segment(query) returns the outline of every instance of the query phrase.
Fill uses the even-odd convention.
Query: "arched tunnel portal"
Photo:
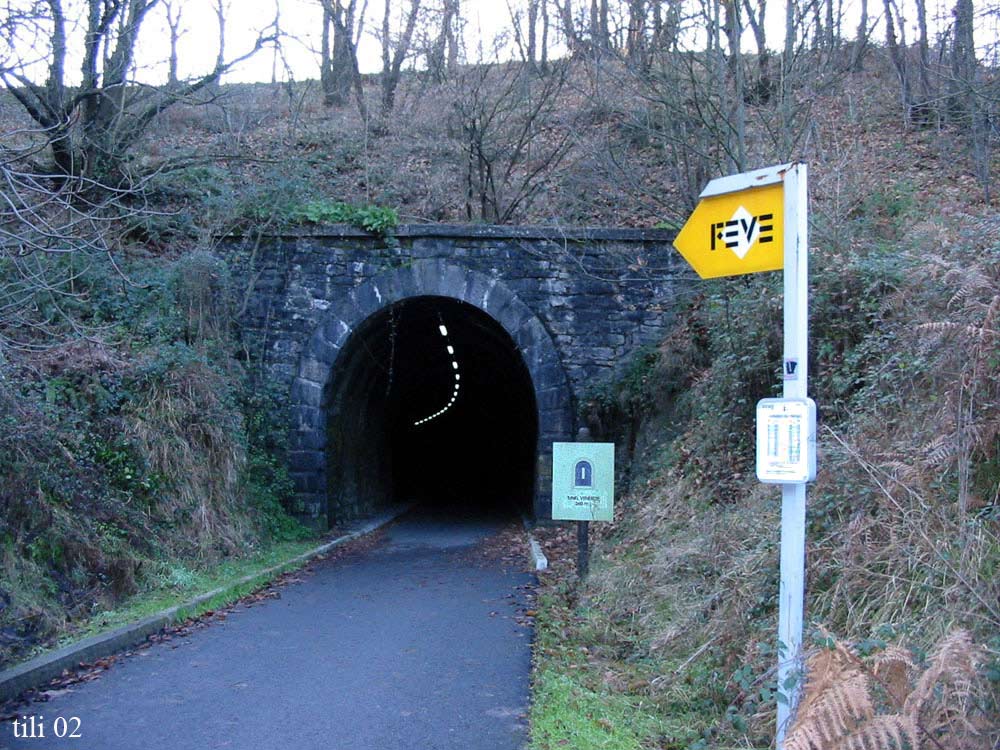
[[[532,513],[538,418],[531,378],[512,339],[498,323],[470,304],[443,297],[413,297],[388,306],[362,323],[348,340],[329,386],[327,447],[328,489],[331,507],[342,507],[361,497],[368,506],[382,506],[395,501],[413,501],[436,506],[474,506],[480,510],[500,510],[513,507]]]
[[[400,269],[356,289],[351,305],[328,316],[309,342],[292,392],[299,452],[306,459],[293,467],[299,495],[314,517],[330,522],[364,514],[397,502],[415,502],[440,508],[487,513],[522,511],[530,515],[547,515],[552,441],[569,439],[573,429],[569,387],[551,339],[536,316],[496,280],[463,270],[460,275],[437,262],[438,269]]]

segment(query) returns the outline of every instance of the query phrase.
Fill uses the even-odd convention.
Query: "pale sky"
[[[251,49],[258,32],[271,24],[275,16],[276,2],[280,4],[281,29],[287,36],[282,50],[291,73],[296,80],[318,79],[318,51],[320,44],[321,10],[317,0],[227,0],[226,58],[234,58]],[[182,26],[186,29],[179,45],[179,74],[182,78],[203,75],[212,68],[217,53],[218,31],[213,0],[183,0]],[[523,7],[525,0],[461,0],[461,11],[465,24],[466,55],[468,60],[493,61],[492,40],[499,34],[511,32],[510,7]],[[150,84],[165,82],[169,47],[164,5],[158,4],[144,22],[137,53],[137,79]],[[381,66],[379,43],[371,33],[380,27],[384,0],[367,0],[368,8],[365,32],[359,46],[359,60],[363,73],[377,72]],[[224,80],[228,82],[270,81],[275,61],[279,80],[286,78],[284,62],[276,59],[271,50],[265,49],[232,71]],[[772,0],[768,4],[767,32],[769,48],[780,49],[783,33],[785,3]],[[950,25],[953,0],[928,0],[932,29]],[[999,14],[983,15],[977,32],[983,45],[996,43]],[[843,34],[849,38],[854,34],[861,0],[843,0]],[[705,22],[693,19],[694,37],[689,41],[695,48],[702,44]],[[71,76],[79,69],[79,50],[72,50],[68,68]],[[915,13],[908,13],[907,42],[915,40]],[[881,17],[881,2],[868,0],[873,21]],[[755,51],[751,33],[747,28],[743,42],[743,51]],[[40,48],[30,51],[20,48],[24,57],[37,59],[45,54]],[[83,6],[81,0],[67,0],[69,15]],[[878,29],[873,32],[873,40],[881,45],[884,32]],[[70,30],[70,39],[79,39],[79,28]],[[44,66],[29,68],[44,78]],[[553,42],[552,57],[561,55],[559,47]],[[573,6],[590,5],[586,0],[576,0]],[[398,0],[391,1],[398,8],[404,4]],[[553,26],[559,25],[551,10]],[[509,46],[505,57],[514,56]],[[911,3],[901,0],[904,9]],[[425,0],[424,5],[430,6],[433,0]],[[487,51],[480,56],[480,45]],[[550,36],[558,37],[554,28]],[[614,2],[613,7],[626,5]]]
[[[322,12],[317,0],[280,0],[280,23],[283,32],[292,38],[286,40],[283,51],[296,79],[317,78]],[[179,75],[183,77],[206,72],[214,61],[219,40],[213,2],[209,0],[187,0],[181,22],[188,29],[180,44]],[[226,57],[236,57],[252,47],[258,30],[269,25],[275,17],[275,0],[229,0],[230,10],[227,18]],[[487,46],[494,37],[510,27],[510,15],[505,0],[462,0],[462,13],[467,25],[467,42],[472,45],[474,39],[485,39]],[[381,69],[380,46],[371,32],[380,29],[384,4],[379,0],[369,0],[365,32],[359,45],[359,61],[362,72],[371,73]],[[266,49],[223,79],[229,82],[271,81],[274,54]],[[157,60],[162,71],[168,52],[168,40],[163,9],[146,20],[151,27],[163,32],[146,36],[143,57],[148,61]],[[278,77],[284,78],[282,61],[278,60]],[[474,58],[477,51],[469,49],[469,56]],[[165,72],[157,71],[158,76],[165,77]],[[359,0],[359,8],[365,0]]]
[[[318,78],[318,51],[320,43],[321,11],[317,0],[228,0],[230,8],[227,24],[227,56],[236,56],[252,46],[257,30],[268,25],[274,19],[276,2],[280,3],[282,31],[299,41],[288,40],[283,50],[295,79]],[[184,21],[188,31],[181,43],[181,76],[203,73],[211,67],[217,46],[217,29],[212,0],[186,0]],[[461,0],[461,12],[466,24],[467,55],[470,60],[478,60],[480,43],[486,49],[485,60],[491,60],[492,40],[499,34],[511,32],[510,9],[525,6],[524,0]],[[381,24],[384,0],[368,0],[367,22],[359,50],[359,60],[363,73],[377,72],[381,67],[379,44],[372,34]],[[227,81],[267,81],[271,79],[274,55],[266,50],[226,77]],[[148,21],[149,25],[164,31],[145,36],[144,60],[164,61],[167,55],[166,28],[161,7]],[[767,34],[769,48],[780,49],[783,36],[785,3],[773,0],[767,4]],[[928,0],[928,13],[932,30],[950,25],[954,0]],[[848,38],[853,37],[858,23],[860,0],[842,0],[842,33]],[[977,30],[982,45],[995,44],[997,19],[993,16],[990,30],[981,26]],[[916,39],[916,12],[907,12],[906,42]],[[881,2],[868,0],[870,19],[875,22],[882,17]],[[744,51],[754,51],[752,32],[747,27],[743,41]],[[885,41],[881,25],[873,33],[873,41],[880,45]],[[162,62],[152,81],[165,78],[165,68]],[[558,24],[554,8],[551,12],[553,26]],[[282,64],[279,60],[278,77],[284,77]],[[392,0],[394,6],[403,7],[402,1]],[[702,43],[699,38],[691,42],[697,47]],[[705,23],[694,21],[696,27],[703,28]],[[904,10],[912,4],[902,0]],[[552,56],[561,54],[557,47]],[[979,20],[986,24],[986,15]],[[359,7],[366,1],[358,0]]]

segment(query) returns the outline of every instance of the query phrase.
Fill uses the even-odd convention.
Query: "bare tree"
[[[852,49],[850,67],[853,72],[859,72],[862,70],[864,54],[867,48],[870,31],[868,12],[868,0],[861,0],[859,20]]]
[[[936,96],[933,91],[930,77],[931,69],[929,50],[928,28],[926,0],[914,0],[918,21],[918,37],[917,41],[919,94],[914,106],[918,108],[918,116],[923,122],[929,117],[934,108],[934,100]]]
[[[392,14],[393,4],[392,0],[385,0],[381,33],[382,51],[382,70],[380,78],[382,95],[381,104],[382,128],[394,108],[396,93],[400,79],[403,64],[410,54],[414,33],[421,7],[421,0],[409,0],[408,9],[402,14],[401,21],[402,27],[398,34],[393,33]]]
[[[628,28],[627,26],[625,57],[630,65],[642,67],[646,66],[647,55],[646,51],[648,42],[647,29],[647,17],[648,9],[646,0],[628,0]]]
[[[722,4],[724,9],[723,27],[726,35],[727,45],[726,69],[732,93],[729,104],[729,121],[731,125],[733,147],[730,151],[730,169],[735,172],[742,172],[746,166],[746,96],[741,45],[743,26],[740,12],[741,8],[739,0],[724,0]]]
[[[226,0],[215,0],[214,10],[216,15],[218,32],[218,38],[216,62],[215,68],[218,69],[225,66],[226,18],[228,7]],[[280,30],[278,26],[280,17],[276,7],[276,15],[274,24],[275,38],[280,38]]]
[[[951,61],[951,82],[949,96],[949,105],[952,117],[959,121],[969,122],[974,108],[974,92],[978,69],[975,46],[974,33],[975,16],[972,0],[957,0],[953,11],[954,26]]]
[[[591,0],[590,13],[590,33],[592,49],[596,52],[604,52],[611,49],[608,0]]]
[[[333,60],[333,48],[330,31],[333,23],[330,5],[321,2],[322,17],[320,59],[320,82],[324,97],[324,106],[338,106],[343,104],[346,100],[350,85],[350,78],[345,78],[347,86],[341,85],[336,75],[336,70]]]
[[[118,270],[113,253],[115,231],[146,210],[137,198],[144,188],[141,183],[125,187],[95,185],[86,177],[63,177],[59,179],[33,171],[30,165],[36,155],[31,148],[19,149],[0,145],[0,358],[5,347],[25,349],[45,347],[65,338],[92,335],[97,331],[83,328],[79,316],[70,314],[69,308],[84,296],[77,282],[91,265],[102,264]],[[5,134],[0,143],[22,140],[26,133]]]
[[[437,34],[431,43],[428,55],[428,69],[435,81],[440,82],[444,81],[448,74],[454,72],[458,65],[461,16],[459,0],[443,0]]]
[[[1000,83],[994,73],[989,84],[977,58],[974,34],[976,19],[972,0],[956,0],[953,12],[954,20],[950,78],[948,82],[948,114],[966,135],[973,169],[988,201],[992,200],[992,184],[994,176],[992,165],[993,148],[998,138],[998,111],[1000,103]]]
[[[785,15],[785,35],[783,53],[781,59],[781,65],[780,110],[782,118],[781,132],[784,146],[789,150],[791,145],[789,136],[794,109],[792,85],[797,75],[794,67],[796,56],[796,49],[799,39],[798,4],[790,0],[786,2]]]
[[[769,101],[772,94],[773,86],[770,67],[771,55],[767,46],[765,21],[766,13],[766,0],[743,0],[743,11],[753,33],[757,52],[757,68],[756,77],[749,91],[751,100],[759,104],[765,104]]]
[[[319,0],[323,13],[321,44],[320,76],[324,97],[324,103],[328,106],[341,106],[346,103],[352,86],[361,91],[361,81],[357,57],[357,47],[364,29],[367,0],[358,8],[357,0]],[[362,91],[359,97],[359,109],[366,113]]]
[[[908,126],[911,122],[913,102],[913,89],[910,64],[906,53],[905,22],[895,0],[883,0],[885,15],[886,46],[895,69],[900,86],[900,94],[904,117],[904,121]]]
[[[584,40],[583,32],[579,30],[574,14],[572,0],[553,0],[559,16],[564,37],[571,55],[574,55],[586,50],[587,46]]]
[[[21,38],[26,29],[34,31],[37,45],[32,51],[42,51],[48,72],[44,83],[37,82],[32,71],[40,61],[32,57],[9,58],[0,69],[0,77],[10,93],[40,127],[52,158],[54,170],[63,175],[83,176],[96,184],[115,184],[127,182],[127,154],[151,123],[165,109],[215,83],[229,68],[253,55],[274,38],[261,32],[250,51],[227,61],[221,51],[212,70],[198,78],[163,88],[134,85],[135,55],[146,16],[159,0],[87,0],[83,7],[84,19],[67,18],[62,0],[46,0],[32,5],[27,13],[24,4],[8,2],[9,21],[0,30],[6,37],[7,47],[16,54],[25,49]],[[82,50],[80,85],[71,85],[66,69],[71,33],[79,36],[72,44]]]
[[[539,9],[540,4],[540,0],[529,0],[527,10],[528,32],[527,59],[533,70],[537,68],[538,60],[537,38]]]
[[[465,177],[467,218],[497,223],[508,223],[531,205],[552,178],[555,171],[567,156],[573,144],[573,120],[565,121],[559,98],[567,82],[569,66],[567,60],[552,64],[550,75],[535,77],[525,65],[470,65],[457,79],[451,100],[466,162]]]
[[[542,73],[547,73],[549,68],[549,43],[550,29],[549,0],[540,0],[542,29],[541,34],[540,63],[540,69]]]
[[[181,37],[185,32],[181,24],[182,20],[182,4],[177,0],[164,0],[164,4],[168,31],[170,48],[168,62],[168,85],[174,87],[179,83],[178,72],[178,45]]]
[[[512,28],[514,41],[518,49],[522,62],[526,63],[534,71],[539,70],[538,51],[538,25],[541,0],[528,0],[526,8],[516,7],[508,0],[507,5]]]

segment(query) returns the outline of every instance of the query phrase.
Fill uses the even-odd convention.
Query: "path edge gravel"
[[[21,664],[0,672],[0,703],[17,698],[27,690],[40,687],[61,675],[64,671],[117,653],[144,642],[148,637],[171,625],[183,620],[199,607],[214,598],[256,581],[264,585],[282,573],[295,569],[341,545],[371,533],[388,524],[413,507],[408,504],[394,507],[381,514],[363,522],[358,527],[339,537],[276,565],[244,577],[138,621],[38,656]]]

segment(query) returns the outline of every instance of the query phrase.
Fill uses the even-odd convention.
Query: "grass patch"
[[[218,595],[190,609],[181,609],[179,619],[198,615],[206,611],[222,607],[234,602],[263,585],[280,573],[292,568],[290,561],[317,546],[316,540],[278,543],[250,557],[229,561],[201,570],[189,570],[179,565],[168,566],[160,577],[162,584],[125,600],[120,607],[95,614],[76,629],[59,640],[58,647],[63,647],[89,637],[101,634],[143,619],[171,607],[180,605],[202,594],[218,589],[226,589]],[[252,580],[236,585],[239,581],[248,576],[255,576]],[[265,572],[276,566],[277,570]]]
[[[594,690],[585,684],[585,677],[562,671],[554,664],[549,664],[536,674],[531,715],[532,739],[530,747],[536,750],[548,750],[552,748],[571,747],[577,750],[596,748],[611,750],[640,750],[664,735],[667,728],[661,720],[644,709],[640,701],[633,701],[620,694]]]
[[[641,750],[645,748],[686,748],[697,743],[702,736],[704,722],[693,709],[675,706],[669,712],[650,694],[651,679],[655,677],[646,664],[622,661],[603,650],[598,626],[586,609],[571,602],[575,595],[564,575],[557,573],[543,578],[536,621],[531,720],[531,750],[549,750],[566,747],[582,750],[597,748],[604,750]]]

